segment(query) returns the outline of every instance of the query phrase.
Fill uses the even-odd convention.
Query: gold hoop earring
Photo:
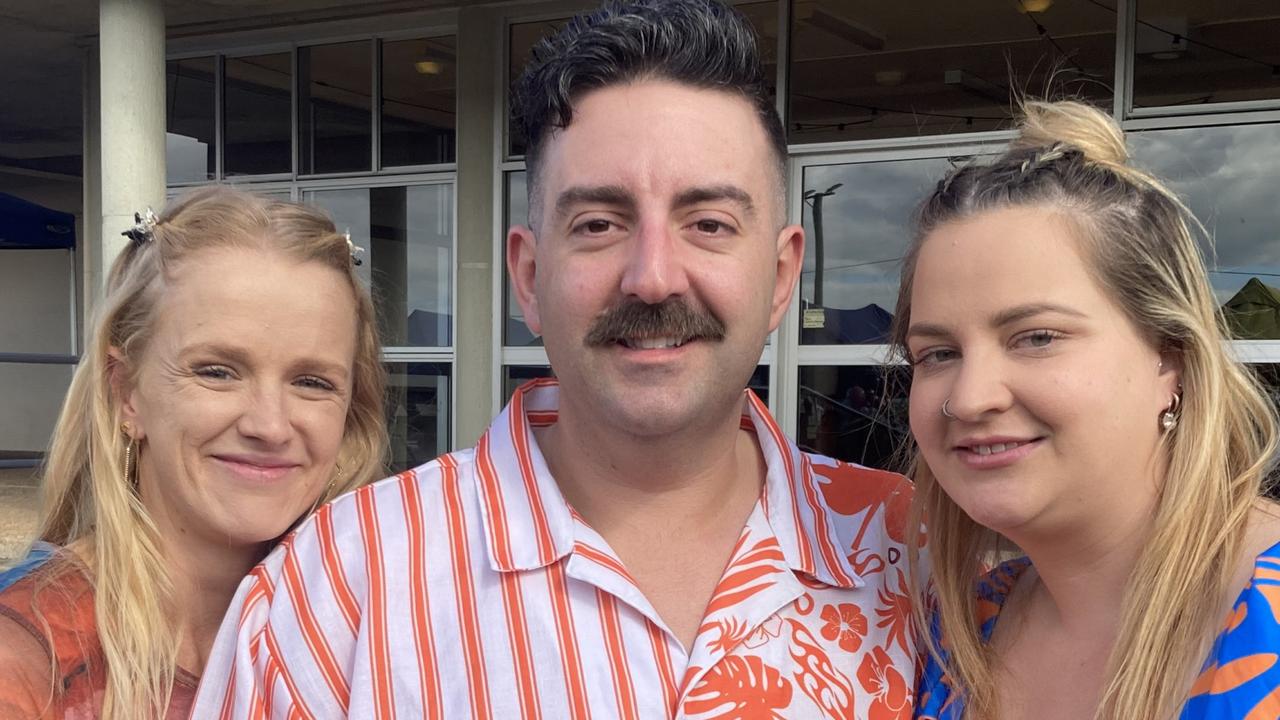
[[[324,491],[317,497],[307,515],[314,514],[321,504],[332,498],[327,497],[332,493],[336,481],[342,477],[342,468],[340,464],[335,464],[336,472],[331,478]]]

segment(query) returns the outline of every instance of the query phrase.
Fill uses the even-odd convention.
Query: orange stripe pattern
[[[475,448],[455,453],[339,498],[299,526],[242,584],[209,658],[193,716],[245,720],[348,717],[357,718],[907,718],[911,698],[900,696],[915,673],[915,651],[903,581],[906,534],[891,512],[911,490],[904,479],[886,481],[882,473],[803,453],[783,435],[758,398],[746,391],[742,428],[756,434],[768,469],[764,487],[715,590],[694,643],[687,649],[666,627],[609,544],[567,505],[547,467],[531,429],[556,423],[559,387],[553,380],[535,380],[522,387]]]

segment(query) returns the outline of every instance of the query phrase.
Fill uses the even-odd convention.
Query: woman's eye
[[[230,379],[233,375],[230,369],[224,366],[201,366],[194,369],[196,375],[209,379],[220,380]]]
[[[1060,337],[1060,334],[1049,330],[1038,330],[1021,335],[1015,340],[1015,344],[1020,346],[1038,349],[1047,347]]]
[[[958,352],[950,348],[935,348],[926,350],[914,355],[911,362],[913,366],[931,366],[954,359],[958,356]]]
[[[321,378],[313,376],[305,376],[298,379],[297,384],[307,388],[330,391],[335,389],[333,384]]]

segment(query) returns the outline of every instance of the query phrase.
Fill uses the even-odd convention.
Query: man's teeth
[[[1022,442],[1009,442],[1005,443],[1000,443],[989,445],[976,445],[970,449],[980,455],[989,455],[993,453],[998,453],[1013,449],[1023,444]]]
[[[663,349],[681,346],[685,341],[672,337],[657,337],[653,338],[642,338],[632,339],[625,341],[626,345],[634,349]]]

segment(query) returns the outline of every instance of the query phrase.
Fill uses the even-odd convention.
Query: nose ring
[[[941,414],[945,417],[949,419],[956,419],[956,416],[952,414],[949,410],[949,404],[950,400],[948,397],[943,403],[941,407]]]

